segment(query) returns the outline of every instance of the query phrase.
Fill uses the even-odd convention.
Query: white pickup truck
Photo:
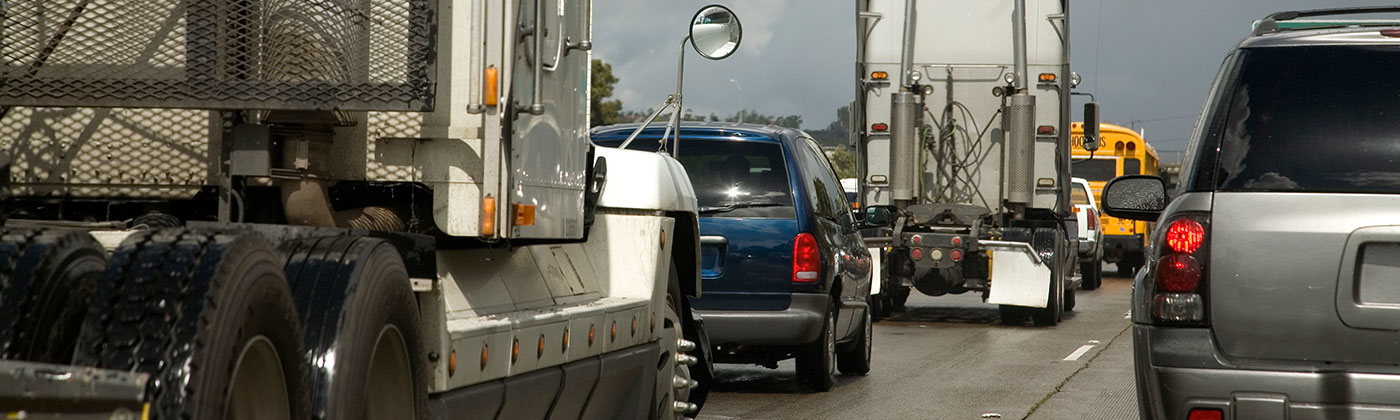
[[[1102,233],[1100,226],[1100,214],[1093,194],[1086,179],[1081,178],[1072,178],[1071,194],[1074,205],[1073,212],[1077,218],[1078,232],[1078,251],[1082,283],[1081,287],[1086,290],[1093,290],[1098,288],[1101,283]]]

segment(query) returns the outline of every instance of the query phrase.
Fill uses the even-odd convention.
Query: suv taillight
[[[803,232],[797,235],[794,242],[792,272],[792,281],[796,283],[814,283],[818,281],[820,269],[820,252],[815,238],[812,234]]]
[[[1088,229],[1092,230],[1096,230],[1099,222],[1099,216],[1097,210],[1091,207],[1086,208],[1087,214],[1086,218]]]
[[[1161,235],[1155,267],[1152,315],[1155,320],[1172,323],[1198,324],[1206,321],[1207,268],[1209,257],[1209,245],[1208,222],[1205,214],[1189,213],[1172,219]]]

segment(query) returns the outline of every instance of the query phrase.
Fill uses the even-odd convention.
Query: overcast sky
[[[1145,130],[1146,138],[1169,160],[1176,160],[1171,151],[1182,150],[1210,83],[1227,51],[1249,32],[1251,22],[1275,11],[1376,4],[1351,0],[1071,0],[1072,68],[1085,80],[1076,91],[1094,93],[1101,104],[1104,121]],[[729,115],[744,107],[773,115],[802,115],[804,129],[823,129],[836,118],[836,109],[852,101],[854,94],[855,3],[850,0],[745,0],[726,3],[741,18],[745,35],[736,55],[724,61],[709,61],[688,50],[686,55],[685,106],[699,114]],[[610,62],[620,80],[614,92],[627,110],[641,111],[658,106],[675,86],[678,49],[694,11],[714,0],[594,0],[594,57]]]

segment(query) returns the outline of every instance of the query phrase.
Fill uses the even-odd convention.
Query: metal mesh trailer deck
[[[0,106],[319,110],[432,111],[435,91],[436,2],[428,0],[11,0],[0,2]]]

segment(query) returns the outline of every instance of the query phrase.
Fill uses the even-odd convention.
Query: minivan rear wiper
[[[771,202],[742,202],[719,206],[713,206],[701,207],[698,213],[703,214],[729,212],[737,209],[748,208],[782,206],[784,204]]]

